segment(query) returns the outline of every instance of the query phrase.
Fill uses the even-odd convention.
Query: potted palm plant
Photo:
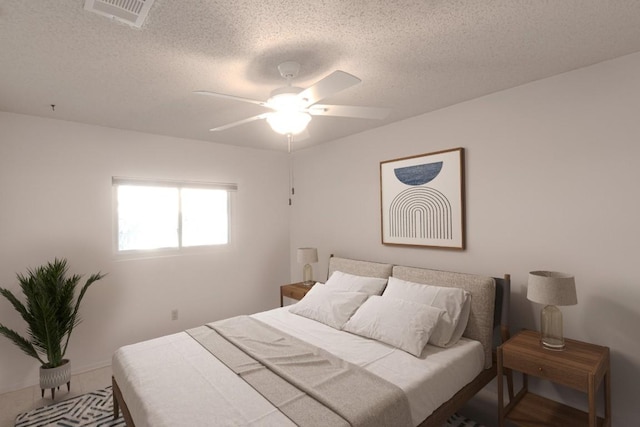
[[[71,366],[69,360],[64,358],[72,331],[81,321],[78,313],[80,304],[88,288],[95,282],[104,277],[101,273],[91,275],[85,282],[76,300],[75,291],[83,276],[75,274],[67,278],[68,267],[66,259],[55,259],[54,262],[27,271],[26,275],[16,274],[26,302],[22,302],[10,291],[0,287],[0,294],[10,302],[27,324],[27,338],[0,323],[0,333],[16,344],[26,354],[37,359],[41,363],[40,374],[40,386],[43,398],[45,389],[51,389],[51,398],[55,398],[55,388],[66,383],[70,391]]]

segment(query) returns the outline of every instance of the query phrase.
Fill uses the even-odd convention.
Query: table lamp
[[[541,340],[543,347],[554,350],[560,350],[564,349],[563,325],[561,310],[556,306],[573,305],[577,304],[577,297],[574,276],[567,274],[558,272],[542,271],[533,271],[529,273],[528,283],[527,298],[534,302],[540,303],[545,305],[541,312]]]
[[[303,271],[303,285],[310,286],[314,284],[312,277],[312,268],[310,264],[318,261],[318,256],[316,248],[299,248],[297,251],[297,262],[304,264]]]

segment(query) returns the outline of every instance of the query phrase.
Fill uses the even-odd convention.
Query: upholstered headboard
[[[329,276],[336,271],[362,276],[386,278],[392,276],[408,281],[436,286],[452,287],[461,288],[471,293],[471,310],[468,323],[463,336],[479,341],[483,346],[485,354],[485,368],[490,368],[492,364],[493,338],[495,328],[500,324],[503,339],[508,327],[510,283],[508,274],[503,278],[495,278],[470,274],[451,272],[420,268],[349,259],[331,256],[329,263]]]
[[[339,271],[350,274],[355,275],[369,277],[385,278],[391,277],[393,265],[381,263],[357,260],[336,257],[332,255],[329,261],[329,267],[328,276],[329,278],[334,271]]]

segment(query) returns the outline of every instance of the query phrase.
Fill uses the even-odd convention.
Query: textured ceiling
[[[326,99],[321,103],[390,107],[393,112],[383,121],[315,116],[309,126],[310,138],[294,143],[298,148],[339,138],[498,91],[640,50],[640,0],[424,0],[420,1],[266,0],[156,0],[142,28],[134,28],[83,10],[83,0],[0,0],[0,110],[124,129],[258,148],[286,150],[285,137],[274,133],[263,120],[220,132],[211,132],[207,129],[264,112],[261,106],[191,94],[195,90],[208,90],[266,101],[272,89],[285,85],[276,68],[279,63],[292,60],[302,64],[296,86],[307,87],[338,68],[360,77],[364,82]]]

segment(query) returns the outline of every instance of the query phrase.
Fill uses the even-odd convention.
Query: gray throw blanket
[[[402,390],[393,384],[360,367],[349,363],[321,349],[306,343],[248,316],[239,316],[192,329],[186,331],[216,357],[248,383],[295,423],[300,426],[348,426],[359,427],[412,426],[408,400]]]

